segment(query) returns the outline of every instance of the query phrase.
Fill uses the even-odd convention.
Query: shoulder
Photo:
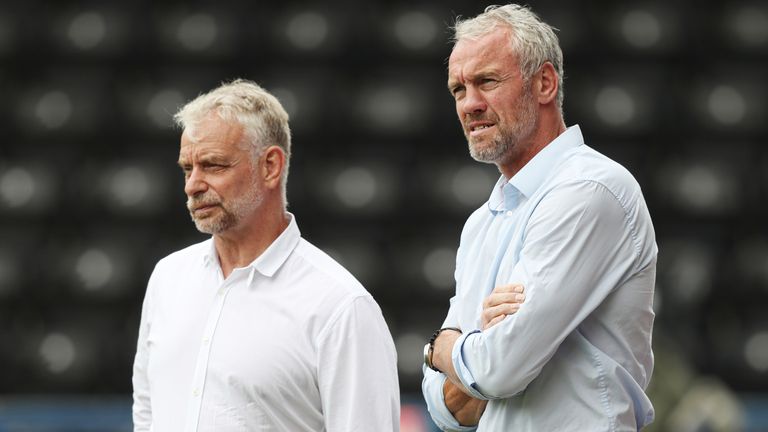
[[[586,145],[582,145],[571,152],[559,168],[555,178],[555,183],[588,182],[599,184],[619,196],[624,196],[629,191],[639,190],[639,185],[635,178],[624,166]]]
[[[317,285],[321,285],[324,290],[329,290],[346,297],[371,296],[358,280],[344,267],[325,252],[303,238],[301,238],[294,251],[291,265],[294,269],[303,273],[304,277],[313,280]]]
[[[306,240],[302,238],[294,251],[292,259],[288,269],[299,274],[304,281],[311,281],[313,302],[317,313],[325,317],[319,335],[320,339],[325,339],[330,329],[342,327],[349,331],[361,326],[373,325],[377,327],[386,328],[380,307],[373,297],[353,275],[332,257]]]
[[[205,255],[212,247],[212,239],[210,238],[203,241],[186,247],[170,254],[159,260],[155,267],[155,272],[166,270],[178,270],[178,269],[203,260]]]
[[[594,204],[595,200],[606,202],[613,201],[628,212],[640,203],[644,204],[644,200],[640,186],[632,174],[620,164],[586,145],[583,145],[570,150],[558,165],[553,168],[553,173],[538,192],[539,200],[557,199],[562,206],[573,205],[585,205]]]
[[[631,173],[619,163],[583,144],[574,150],[554,169],[555,173],[543,188],[533,211],[532,220],[545,219],[555,223],[563,220],[565,214],[579,215],[584,221],[599,224],[604,232],[613,225],[618,229],[627,229],[637,249],[651,253],[655,251],[655,234],[650,215],[639,184]]]

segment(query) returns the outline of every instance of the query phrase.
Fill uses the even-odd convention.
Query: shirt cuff
[[[464,360],[463,350],[464,344],[469,336],[480,332],[480,330],[475,330],[468,333],[462,334],[455,342],[453,346],[451,356],[455,371],[459,379],[467,391],[475,398],[483,400],[488,400],[490,399],[478,391],[476,382]]]
[[[442,431],[455,432],[472,432],[477,430],[476,426],[461,426],[448,409],[445,403],[443,389],[447,377],[443,374],[427,370],[425,365],[425,374],[429,373],[435,375],[429,380],[430,382],[426,385],[430,388],[425,389],[425,399],[429,413],[435,423]]]

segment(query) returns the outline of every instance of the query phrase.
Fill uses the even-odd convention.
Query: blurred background
[[[460,230],[470,212],[487,199],[498,172],[469,158],[446,85],[446,60],[450,51],[448,26],[457,15],[473,16],[490,3],[465,0],[402,1],[158,2],[4,0],[0,5],[0,292],[0,431],[130,431],[131,371],[141,303],[148,277],[157,259],[205,237],[196,231],[185,209],[182,176],[176,165],[179,135],[170,118],[179,105],[225,80],[242,77],[257,81],[278,96],[290,114],[295,143],[287,196],[305,238],[332,254],[362,281],[381,305],[398,347],[404,432],[431,431],[420,396],[422,346],[444,317],[453,288],[452,274]],[[557,29],[565,55],[565,123],[581,125],[588,144],[628,167],[642,186],[655,223],[660,248],[654,341],[657,364],[649,392],[658,412],[653,431],[768,431],[768,205],[768,3],[753,1],[551,1],[530,1],[530,6]]]

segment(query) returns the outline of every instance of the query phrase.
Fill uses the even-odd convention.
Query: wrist
[[[460,334],[463,332],[459,329],[454,327],[445,327],[435,331],[431,337],[429,341],[424,348],[424,362],[426,366],[433,370],[439,372],[443,372],[434,364],[435,343],[442,332],[447,331],[452,331]]]

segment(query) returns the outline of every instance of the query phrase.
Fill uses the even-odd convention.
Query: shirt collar
[[[272,277],[288,258],[299,242],[301,235],[293,214],[288,213],[290,220],[288,227],[276,238],[264,252],[246,267],[254,269],[263,275],[268,277]],[[213,263],[218,264],[218,260],[213,239],[208,239],[209,244],[203,256],[203,261],[205,265]]]
[[[214,241],[212,237],[205,241],[205,249],[202,258],[203,265],[207,266],[213,264],[218,264],[218,260]]]
[[[510,210],[515,207],[520,195],[527,198],[533,195],[556,166],[565,156],[568,150],[584,144],[583,137],[578,124],[568,128],[540,151],[517,173],[509,181],[502,175],[494,187],[488,202],[489,210],[494,211]]]

